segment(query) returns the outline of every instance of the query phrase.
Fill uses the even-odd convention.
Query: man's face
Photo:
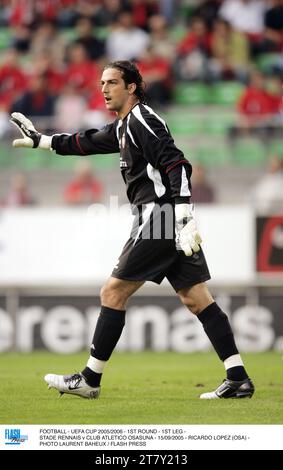
[[[101,90],[104,96],[105,100],[106,108],[110,111],[120,112],[129,100],[130,95],[130,91],[131,85],[127,86],[126,85],[119,70],[113,68],[109,68],[104,70],[101,78]]]

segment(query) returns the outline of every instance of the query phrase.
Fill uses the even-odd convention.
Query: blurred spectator
[[[73,42],[76,44],[81,44],[86,50],[88,55],[91,60],[100,60],[104,57],[105,53],[105,42],[101,40],[94,36],[93,32],[93,28],[92,21],[88,18],[84,17],[79,19],[76,26],[77,39]]]
[[[174,20],[176,15],[177,6],[177,2],[174,0],[161,0],[163,1],[159,1],[159,5],[160,15],[163,16],[167,23],[169,24],[173,23]]]
[[[55,109],[55,125],[56,129],[60,132],[64,132],[73,133],[76,131],[81,129],[84,121],[84,117],[86,109],[86,101],[81,95],[76,92],[76,88],[72,84],[71,82],[65,86],[63,90],[60,94],[56,102]]]
[[[282,77],[279,75],[272,75],[272,76],[266,78],[266,88],[269,94],[270,99],[271,111],[272,114],[274,119],[273,118],[273,122],[280,121],[282,127]]]
[[[176,69],[177,76],[181,79],[185,80],[187,79],[191,80],[206,79],[207,58],[209,53],[209,37],[205,23],[201,17],[195,17],[192,21],[191,26],[188,32],[178,45],[178,57]]]
[[[66,42],[54,23],[50,21],[46,21],[38,26],[37,30],[34,34],[32,39],[30,51],[32,55],[38,57],[44,53],[48,53],[51,59],[54,67],[59,66],[63,63],[65,55]]]
[[[249,63],[249,44],[245,35],[239,31],[232,30],[228,22],[219,18],[214,24],[210,40],[210,49],[212,57],[210,61],[210,68],[214,78],[221,79],[239,79],[243,81],[247,78]]]
[[[149,20],[150,43],[156,55],[171,62],[175,61],[176,53],[176,45],[170,34],[166,21],[164,17],[160,15],[153,15]]]
[[[11,2],[11,4],[7,10],[7,17],[9,25],[12,26],[25,25],[30,26],[34,19],[34,5],[28,0],[20,0],[15,2]]]
[[[103,0],[98,7],[94,14],[93,20],[94,20],[95,25],[100,26],[107,26],[112,25],[115,21],[118,15],[122,10],[122,0]]]
[[[92,61],[90,59],[85,48],[82,44],[77,43],[70,46],[68,53],[68,64],[65,73],[65,77],[66,83],[70,83],[75,87],[78,92],[87,93],[91,91],[93,84],[100,80],[100,75],[98,66]]]
[[[244,135],[253,134],[264,137],[272,132],[274,125],[274,117],[280,113],[281,93],[281,85],[275,94],[271,94],[266,88],[266,81],[264,75],[258,71],[254,71],[251,75],[249,84],[243,92],[238,102],[237,106],[239,114],[238,127],[232,129],[231,133],[231,137],[235,137],[238,135]],[[280,78],[279,81],[281,83]]]
[[[11,48],[6,51],[4,56],[4,60],[0,68],[0,108],[8,111],[13,101],[19,97],[25,90],[27,86],[27,78],[21,68],[19,60],[19,54],[15,49]]]
[[[205,169],[202,165],[198,164],[193,166],[192,181],[192,203],[210,203],[215,202],[215,195],[213,187],[209,183],[206,178]]]
[[[58,94],[61,90],[64,84],[64,76],[62,70],[56,66],[53,62],[52,58],[47,51],[43,51],[38,57],[34,57],[32,63],[30,67],[31,75],[40,75],[45,77],[47,84],[48,91],[53,94]]]
[[[252,53],[255,57],[259,54],[267,53],[272,52],[281,52],[283,48],[283,0],[270,0],[267,5],[267,9],[265,13],[264,22],[264,33],[261,39],[253,44]]]
[[[217,19],[220,6],[221,6],[222,0],[201,0],[199,5],[193,10],[193,16],[201,17],[205,22],[206,26],[209,31],[212,30],[213,25],[215,20]]]
[[[169,61],[156,55],[152,47],[150,45],[142,56],[141,59],[137,64],[146,86],[146,94],[149,104],[153,106],[166,105],[170,98],[172,83],[171,70]]]
[[[149,29],[148,28],[148,21],[150,17],[154,14],[158,13],[158,0],[129,0],[129,2],[131,9],[133,20],[134,25],[145,30]],[[160,3],[165,3],[164,0]]]
[[[268,8],[265,14],[264,22],[265,28],[265,35],[266,39],[270,40],[270,42],[277,46],[277,50],[282,50],[283,42],[283,0],[271,0],[268,5]]]
[[[32,78],[35,75],[40,75],[45,77],[47,85],[48,90],[51,94],[55,95],[61,92],[64,85],[64,76],[62,68],[58,68],[53,62],[48,52],[44,52],[38,56],[33,58],[33,61],[30,67],[30,73]]]
[[[57,14],[57,18],[56,18],[58,26],[64,28],[73,28],[75,25],[78,19],[82,16],[90,16],[88,15],[87,15],[82,12],[80,13],[76,7],[78,2],[74,0],[62,0],[62,2],[61,6],[58,10]],[[81,1],[80,4],[83,4],[83,1]]]
[[[11,47],[15,48],[19,53],[26,53],[29,51],[31,39],[31,32],[29,28],[24,25],[18,25],[10,32],[12,32],[11,43]]]
[[[28,116],[44,117],[48,117],[53,116],[54,112],[55,98],[48,90],[47,85],[47,79],[41,75],[37,75],[32,77],[27,91],[23,94],[19,100],[14,102],[12,107],[12,111],[20,112]]]
[[[91,165],[88,161],[84,160],[85,161],[79,161],[75,169],[76,174],[74,179],[68,184],[65,190],[64,195],[65,202],[69,204],[89,204],[97,202],[101,200],[103,190],[101,182],[95,179]]]
[[[238,31],[241,31],[248,34],[250,38],[255,40],[258,39],[263,32],[264,28],[264,15],[266,4],[264,0],[224,0],[219,12],[220,16],[231,24],[232,28]]]
[[[33,26],[43,22],[50,21],[54,21],[57,17],[61,10],[65,5],[69,7],[77,2],[73,0],[15,0],[6,3],[10,4],[7,9],[6,14],[8,21],[11,26],[25,25],[29,26]]]
[[[259,182],[255,185],[250,194],[250,200],[259,213],[265,213],[277,211],[282,213],[283,197],[283,159],[276,156],[272,156],[269,160],[268,165],[267,172]]]
[[[106,0],[82,0],[78,1],[76,0],[72,0],[70,1],[74,4],[72,6],[72,10],[74,15],[72,19],[75,23],[80,17],[87,17],[94,21],[95,16],[97,12],[99,9],[99,5],[101,5]],[[74,23],[73,23],[68,26],[73,26]]]
[[[128,60],[137,59],[141,57],[149,43],[149,35],[141,29],[134,26],[132,14],[128,11],[124,11],[118,15],[117,21],[112,30],[108,36],[106,45],[108,58],[112,61],[117,60]]]
[[[34,204],[34,200],[31,196],[28,186],[28,182],[24,174],[20,173],[13,175],[11,181],[10,188],[7,195],[3,200],[2,205],[9,207],[13,207],[30,205]]]

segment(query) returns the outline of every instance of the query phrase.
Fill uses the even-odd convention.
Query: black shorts
[[[170,204],[164,204],[161,206],[154,203],[149,203],[140,208],[136,208],[136,212],[130,237],[126,243],[119,258],[118,262],[112,272],[112,276],[119,279],[133,281],[150,281],[160,284],[165,277],[170,283],[176,291],[210,279],[210,275],[202,249],[191,256],[186,256],[183,251],[176,249],[175,238],[175,226],[174,207]]]

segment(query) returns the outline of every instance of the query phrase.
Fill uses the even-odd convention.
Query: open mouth
[[[106,104],[107,102],[108,104],[111,100],[111,98],[109,97],[105,97]]]

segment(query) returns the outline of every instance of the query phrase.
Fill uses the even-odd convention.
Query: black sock
[[[244,380],[249,377],[248,376],[243,366],[237,366],[227,369],[227,378],[230,380],[236,381],[240,381]]]
[[[235,343],[234,337],[227,315],[222,311],[218,305],[214,302],[204,309],[198,316],[198,318],[201,322],[206,333],[219,357],[223,361],[231,356],[239,353]],[[227,378],[234,380],[244,380],[247,376],[246,372],[243,366],[236,366],[227,370]]]
[[[87,384],[92,387],[98,387],[100,384],[102,376],[102,373],[97,373],[93,371],[88,367],[86,366],[84,370],[81,372],[85,379]]]
[[[118,310],[103,306],[102,305],[101,310],[96,326],[90,351],[91,356],[102,361],[108,361],[121,335],[125,322],[125,310]],[[82,372],[87,382],[90,386],[99,386],[102,374],[97,373],[93,371],[87,366]]]

